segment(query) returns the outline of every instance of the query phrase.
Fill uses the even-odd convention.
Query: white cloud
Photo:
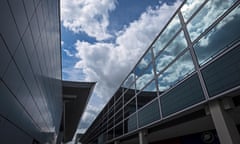
[[[63,50],[66,54],[67,56],[72,57],[75,55],[73,54],[67,49],[63,49]]]
[[[138,20],[132,22],[122,30],[118,32],[114,42],[104,42],[98,41],[92,44],[88,42],[79,40],[75,43],[75,47],[77,51],[75,56],[80,59],[75,65],[75,69],[81,69],[85,77],[84,80],[89,81],[97,81],[97,84],[95,88],[94,93],[101,99],[103,99],[101,104],[107,101],[113,94],[120,85],[121,82],[127,75],[136,63],[140,57],[146,50],[150,44],[166,23],[181,3],[181,1],[178,1],[172,5],[163,4],[159,7],[152,8],[150,7],[143,13],[141,15]],[[80,127],[83,131],[87,128],[85,126],[91,122],[90,119],[94,119],[97,114],[100,110],[98,105],[98,110],[90,106],[89,106],[83,116]],[[77,32],[83,30],[90,35],[98,37],[99,35],[96,33],[94,34],[87,30],[90,26],[84,26],[78,27],[72,24],[70,20],[63,21],[66,26]],[[85,23],[90,23],[89,19],[82,18],[85,20],[78,20],[78,22]],[[103,33],[101,36],[103,39],[106,38]],[[93,26],[94,25],[89,24],[87,25],[91,25],[91,31]],[[74,5],[72,9],[76,9]],[[106,31],[105,26],[104,31],[105,33]],[[92,111],[99,111],[96,113]],[[81,17],[81,13],[79,17]],[[84,6],[85,4],[81,5]]]
[[[64,67],[62,70],[62,72],[64,76],[63,75],[64,80],[77,81],[84,81],[85,79],[84,73],[83,73],[81,69],[69,67]]]
[[[190,18],[195,11],[199,8],[200,5],[204,3],[204,1],[194,0],[187,0],[183,7],[181,9],[182,14],[186,21]]]
[[[89,36],[96,38],[98,40],[103,40],[112,37],[107,30],[107,28],[109,24],[109,12],[114,10],[115,8],[116,0],[103,0],[99,1],[91,0],[62,0],[61,3],[61,20],[63,24],[63,26],[76,33],[83,32],[84,32]]]
[[[148,8],[146,12],[142,13],[139,19],[132,22],[129,26],[122,30],[120,34],[116,38],[115,43],[98,42],[93,44],[83,41],[77,41],[75,45],[78,52],[77,52],[76,56],[82,60],[76,63],[75,68],[82,68],[86,76],[86,80],[91,81],[97,81],[98,83],[95,89],[98,96],[108,99],[111,96],[125,76],[129,73],[139,58],[146,50],[157,34],[166,23],[177,8],[181,2],[177,1],[174,5],[170,5],[164,4],[156,9]]]

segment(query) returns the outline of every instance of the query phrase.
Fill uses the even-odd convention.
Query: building
[[[93,90],[96,83],[94,82],[78,82],[62,81],[62,85],[63,91],[62,89],[63,101],[64,105],[63,106],[63,115],[61,125],[60,132],[58,136],[59,141],[66,142],[72,141],[73,138],[78,126],[78,124],[85,109],[87,103]],[[76,137],[78,136],[77,134]]]
[[[234,0],[203,0],[201,1],[185,0],[156,38],[128,76],[122,83],[119,88],[106,105],[80,140],[84,144],[101,144],[106,143],[113,144],[133,144],[137,143],[144,144],[150,143],[151,144],[211,144],[235,144],[240,143],[239,131],[240,117],[240,54],[240,1]]]
[[[61,56],[60,31],[59,0],[1,0],[0,3],[0,88],[0,143],[9,144],[21,143],[25,144],[48,143],[56,143],[70,141],[77,127],[77,124],[82,114],[95,83],[70,82],[62,81]],[[71,114],[74,110],[74,115]]]

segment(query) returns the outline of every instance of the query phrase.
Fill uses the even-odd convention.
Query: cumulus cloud
[[[70,50],[66,49],[63,49],[63,50],[66,54],[67,56],[72,57],[75,55],[71,53]]]
[[[62,69],[62,72],[64,76],[62,77],[66,80],[73,81],[85,81],[85,77],[84,74],[81,69],[79,69],[71,67],[66,67]]]
[[[116,41],[112,43],[101,42],[97,42],[93,44],[83,41],[78,40],[75,45],[78,52],[77,52],[76,56],[82,60],[76,63],[75,68],[82,68],[86,76],[86,80],[93,81],[97,81],[96,91],[100,97],[110,97],[119,85],[123,78],[128,74],[135,64],[139,58],[146,50],[157,34],[166,23],[174,12],[181,2],[177,1],[176,3],[172,5],[162,4],[161,6],[154,9],[150,7],[145,12],[141,14],[140,18],[130,23],[128,27],[124,28],[116,38]]]
[[[98,40],[103,40],[112,37],[110,33],[106,30],[109,24],[109,12],[115,9],[116,0],[103,0],[99,1],[91,0],[62,0],[61,3],[61,20],[63,24],[63,26],[76,33],[83,32],[87,34],[87,35],[95,38]]]
[[[185,20],[187,21],[192,15],[199,7],[200,5],[204,3],[204,1],[194,0],[187,0],[183,7],[181,9],[182,14]]]
[[[168,5],[165,3],[161,4],[161,6],[152,8],[153,7],[149,7],[145,12],[144,11],[138,19],[132,22],[127,26],[117,33],[115,37],[113,42],[98,41],[94,43],[90,43],[85,41],[79,40],[76,41],[75,46],[77,52],[75,55],[79,60],[75,65],[74,69],[80,69],[84,75],[84,80],[89,81],[98,81],[94,91],[94,94],[101,99],[106,102],[113,94],[120,85],[121,81],[124,79],[134,66],[140,57],[146,50],[150,44],[172,15],[181,3],[180,0],[173,3],[175,4]],[[89,36],[95,36],[99,40],[105,39],[109,37],[107,30],[107,26],[102,26],[103,31],[99,32],[97,28],[93,34],[92,28],[99,24],[94,21],[87,21],[90,19],[81,18],[85,20],[81,21],[76,18],[82,19],[80,18],[85,16],[81,14],[72,16],[78,20],[76,22],[75,22],[66,18],[62,18],[64,25],[70,29],[76,32],[82,31],[86,32]],[[91,106],[87,108],[80,125],[80,129],[84,130],[88,127],[91,122],[89,119],[92,119],[96,116],[100,109],[95,109]],[[113,4],[106,9],[101,15],[106,17],[106,22],[108,17],[107,10],[114,10],[114,2],[110,2]],[[87,26],[82,25],[79,27],[74,24],[76,23],[95,23],[94,26],[90,24]],[[74,6],[67,6],[69,7],[73,7],[72,10],[77,8]],[[82,9],[84,9],[85,4],[82,4]],[[77,5],[79,6],[81,2],[78,2]],[[67,17],[65,14],[63,17]],[[92,111],[94,109],[96,113]],[[74,1],[75,3],[78,1]],[[99,14],[100,12],[96,12]]]

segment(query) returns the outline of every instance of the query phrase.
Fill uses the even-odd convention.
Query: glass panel
[[[104,143],[104,140],[107,139],[103,137],[105,137],[103,133],[101,133],[98,137],[98,142],[100,143]]]
[[[164,117],[179,111],[192,105],[202,101],[205,99],[197,74],[196,74],[191,77],[164,95],[160,97],[161,106],[163,117]]]
[[[115,107],[115,112],[116,112],[120,109],[122,109],[123,104],[123,100],[122,99],[124,98],[120,97],[120,99],[116,102]]]
[[[154,75],[153,67],[152,64],[147,68],[149,69],[146,69],[143,73],[143,75],[139,77],[136,81],[136,89],[141,90],[145,85],[146,87],[146,85],[149,81],[153,79]]]
[[[187,51],[186,53],[177,60],[165,71],[161,74],[159,75],[158,82],[158,87],[160,92],[165,90],[169,88],[174,85],[175,85],[176,82],[181,80],[182,79],[188,74],[192,72],[193,72],[194,68],[193,62],[189,52]]]
[[[114,133],[113,129],[112,129],[108,131],[108,140],[109,140],[113,139],[114,135],[113,137],[114,134],[113,131]]]
[[[145,69],[146,69],[149,64],[152,60],[151,48],[146,54],[137,65],[134,71],[134,72],[137,77],[141,75],[144,70]]]
[[[181,9],[181,11],[185,21],[187,21],[193,14],[203,3],[205,0],[187,0],[186,2]]]
[[[178,15],[176,15],[165,29],[162,34],[158,37],[157,41],[154,43],[153,48],[154,55],[155,57],[158,53],[158,52],[162,50],[165,46],[172,38],[177,32],[181,27],[180,21],[178,17]]]
[[[114,95],[115,99],[116,102],[119,98],[120,97],[122,96],[122,88],[120,87]]]
[[[123,123],[121,123],[115,127],[115,137],[117,137],[123,135]]]
[[[156,92],[156,84],[154,79],[150,84],[147,84],[149,85],[142,90],[143,91],[147,91]]]
[[[163,70],[174,58],[175,60],[175,57],[187,47],[187,43],[183,32],[179,33],[178,35],[164,51],[156,58],[156,70],[157,74]]]
[[[140,92],[137,96],[137,103],[138,109],[139,109],[146,104],[152,100],[156,97],[157,97],[156,86],[155,80],[153,80],[147,87],[143,89],[144,90]]]
[[[160,115],[159,106],[158,99],[156,100],[142,109],[142,110],[139,111],[138,115],[139,123],[139,127],[141,127],[145,125],[160,119]]]
[[[240,6],[239,6],[236,8],[229,14],[218,24],[205,36],[198,41],[194,46],[194,49],[195,51],[200,65],[204,64],[210,60],[218,53],[222,50],[228,47],[228,45],[229,45],[235,41],[240,39],[240,31],[239,27],[240,21]]]
[[[121,110],[116,114],[115,119],[115,124],[116,124],[123,120],[123,110]]]
[[[106,105],[103,110],[102,109],[104,116],[108,111],[108,107]]]
[[[209,0],[205,5],[198,13],[189,23],[187,26],[192,42],[193,41],[203,32],[220,16],[232,5],[235,0]]]
[[[113,117],[114,113],[114,111],[113,107],[112,107],[109,112],[109,118]]]
[[[127,133],[133,130],[137,129],[137,121],[136,114],[134,114],[126,120],[124,122],[124,133]]]
[[[114,105],[114,97],[112,97],[109,102],[108,105],[109,109],[110,108]]]
[[[208,91],[210,97],[212,97],[220,93],[240,85],[240,46],[239,46],[235,48],[234,49],[212,63],[202,70],[202,72]]]
[[[114,124],[113,117],[108,121],[108,127],[109,129],[113,127]]]
[[[128,77],[124,82],[122,86],[122,87],[126,88],[130,88],[130,85],[131,87],[134,81],[135,81],[135,77],[134,73],[131,73]]]
[[[124,104],[126,104],[131,98],[135,96],[135,90],[133,89],[128,89],[128,90],[124,95]]]
[[[128,103],[124,108],[124,117],[126,118],[127,117],[136,111],[136,99],[135,98],[131,100],[132,101]]]

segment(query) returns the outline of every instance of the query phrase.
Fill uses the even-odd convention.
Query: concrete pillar
[[[139,132],[139,144],[148,144],[147,133],[147,131],[145,130],[143,130]]]
[[[228,113],[223,109],[219,101],[214,101],[209,103],[209,108],[215,127],[221,144],[239,144],[240,140],[240,137],[235,123]]]

